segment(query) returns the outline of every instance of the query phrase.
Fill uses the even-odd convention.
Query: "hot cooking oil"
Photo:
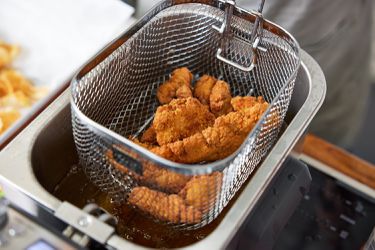
[[[154,221],[137,210],[127,205],[119,206],[112,202],[109,196],[102,192],[87,179],[81,167],[77,165],[73,165],[68,173],[56,186],[53,191],[53,195],[61,200],[65,200],[73,204],[78,207],[82,208],[88,203],[96,203],[118,219],[118,224],[116,228],[117,234],[128,240],[140,245],[148,247],[163,248],[173,248],[186,246],[203,239],[213,231],[224,217],[231,204],[225,208],[218,218],[209,224],[199,229],[181,231]],[[234,198],[231,203],[236,199]]]

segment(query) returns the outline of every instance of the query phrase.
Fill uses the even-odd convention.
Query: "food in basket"
[[[192,73],[186,68],[181,68],[173,71],[171,78],[160,86],[157,93],[158,100],[162,105],[157,108],[153,122],[140,138],[130,138],[132,141],[158,155],[174,162],[192,164],[215,161],[225,158],[236,151],[256,124],[268,107],[268,103],[262,97],[238,96],[232,98],[228,83],[205,74],[196,82],[194,90],[194,98],[184,88],[191,90]],[[139,186],[133,188],[129,195],[128,202],[139,209],[159,220],[175,223],[197,223],[210,212],[219,197],[223,180],[223,173],[215,172],[205,175],[189,176],[159,167],[152,163],[142,159],[138,159],[142,163],[143,173],[137,174],[121,164],[113,157],[113,153],[110,149],[106,154],[110,163],[119,170],[134,177]],[[124,148],[116,146],[120,151],[137,159],[135,155]],[[185,95],[178,94],[179,89],[184,92],[189,94]]]
[[[224,115],[232,111],[231,100],[232,97],[230,92],[230,88],[228,84],[224,81],[218,80],[213,87],[210,96],[210,104],[209,102],[211,112],[217,117],[223,115]]]
[[[6,131],[15,121],[21,117],[22,110],[29,107],[37,100],[46,94],[46,88],[40,88],[33,86],[29,80],[25,78],[22,74],[15,70],[10,68],[10,64],[17,54],[20,49],[16,46],[7,44],[1,41],[0,42],[0,134]]]
[[[156,145],[157,143],[156,136],[156,132],[154,128],[154,126],[150,126],[149,128],[145,130],[145,131],[142,135],[139,141],[142,143],[147,143],[152,145]]]
[[[257,98],[248,96],[249,97],[236,97],[233,99],[237,102],[245,102],[245,100],[251,99],[252,101],[246,102],[247,106],[246,105],[235,111],[216,118],[214,125],[206,128],[206,129],[182,140],[157,147],[151,148],[151,152],[170,160],[181,163],[189,163],[187,164],[198,163],[204,161],[216,161],[224,158],[235,152],[255,125],[263,113],[268,108],[268,103],[264,101],[261,97]]]
[[[187,205],[193,206],[195,208],[199,210],[205,215],[212,207],[218,197],[217,196],[221,190],[223,173],[219,172],[215,172],[209,175],[203,175],[195,176],[189,180],[184,188],[180,191],[179,195],[183,198]]]
[[[215,117],[208,109],[208,107],[200,103],[198,99],[190,97],[187,98],[173,99],[170,103],[159,107],[157,109],[153,123],[153,127],[155,131],[158,144],[163,145],[177,141],[193,135],[198,132],[199,132],[208,127],[213,125]]]
[[[148,186],[168,193],[178,193],[184,187],[191,177],[161,168],[154,165],[152,163],[146,162],[142,165],[143,171],[142,176],[136,173],[120,163],[116,161],[114,156],[112,150],[108,150],[106,154],[107,158],[111,165],[115,167],[118,170],[124,173],[133,177],[139,184]],[[124,148],[119,146],[115,146],[119,151],[136,159],[138,158],[135,154]],[[141,161],[143,159],[138,159]]]
[[[202,217],[202,213],[197,209],[192,206],[186,205],[183,199],[179,196],[175,194],[170,195],[144,187],[134,187],[129,196],[128,201],[130,204],[134,205],[141,210],[149,214],[162,221],[168,221],[174,223],[186,223],[191,224],[200,222]]]
[[[205,105],[209,105],[210,101],[210,97],[213,87],[217,81],[217,79],[211,76],[207,75],[204,75],[198,79],[195,85],[194,90],[194,95],[201,103]]]
[[[209,105],[211,112],[217,117],[228,113],[233,110],[231,104],[231,98],[232,98],[229,85],[225,81],[219,80],[211,76],[207,75],[203,75],[197,82],[194,89],[194,95],[202,104]]]
[[[143,175],[141,179],[141,183],[161,190],[170,193],[177,193],[184,187],[191,177],[186,175],[181,174],[162,168],[156,166],[151,163],[144,164]]]
[[[169,103],[174,98],[184,98],[192,96],[191,87],[191,83],[193,76],[191,72],[185,67],[179,68],[173,71],[169,80],[162,84],[158,89],[157,93],[157,97],[160,103],[163,104]]]

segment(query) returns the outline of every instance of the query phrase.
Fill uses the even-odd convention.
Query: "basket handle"
[[[258,51],[258,47],[257,47],[259,43],[259,37],[257,37],[252,47],[253,55],[251,65],[247,67],[239,64],[228,59],[223,56],[222,55],[222,50],[220,47],[218,50],[216,56],[218,59],[230,65],[243,71],[248,72],[252,70],[255,66],[257,62]]]
[[[265,0],[261,0],[261,2],[259,6],[258,11],[251,11],[252,14],[256,16],[256,21],[255,19],[254,27],[251,34],[251,44],[248,45],[252,47],[252,55],[251,62],[250,66],[244,66],[233,61],[227,58],[222,55],[223,50],[227,47],[228,41],[232,35],[230,27],[231,20],[233,15],[233,10],[236,5],[234,0],[224,0],[225,7],[225,11],[224,20],[220,28],[214,25],[213,28],[218,31],[222,35],[221,46],[218,50],[216,56],[218,59],[230,65],[243,71],[248,72],[252,70],[255,66],[257,62],[258,50],[265,52],[267,50],[259,45],[261,40],[262,32],[262,28],[263,18],[262,11],[264,6]]]

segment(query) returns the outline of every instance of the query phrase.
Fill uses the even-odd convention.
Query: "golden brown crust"
[[[156,133],[154,128],[152,124],[148,129],[146,129],[144,133],[142,135],[139,141],[142,143],[148,143],[146,144],[156,145],[157,143],[156,137]]]
[[[217,79],[211,76],[207,75],[203,75],[196,83],[194,90],[194,95],[201,103],[205,105],[209,105],[211,92],[217,80]]]
[[[168,170],[164,168],[158,167],[149,163],[143,164],[143,175],[141,179],[142,184],[161,190],[165,191],[169,193],[177,193],[184,187],[191,177]]]
[[[200,222],[202,217],[202,213],[198,210],[193,207],[186,205],[183,199],[179,196],[174,194],[170,195],[144,187],[135,187],[130,194],[128,200],[130,204],[135,206],[142,211],[151,215],[155,218],[164,221],[175,223],[186,223],[191,224]]]
[[[159,147],[155,147],[151,149],[152,152],[163,157],[176,162],[185,163],[198,163],[204,161],[213,161],[225,158],[237,150],[263,113],[268,108],[268,104],[261,99],[261,102],[257,101],[253,102],[250,106],[246,106],[242,109],[217,118],[213,126],[206,129],[182,140],[167,144]],[[237,101],[241,102],[242,98]],[[248,97],[241,97],[246,99]]]
[[[179,96],[183,97],[192,96],[191,91],[191,82],[193,78],[193,76],[189,70],[188,68],[184,67],[177,69],[173,71],[169,80],[160,85],[157,91],[157,97],[159,101],[161,104],[165,104],[169,103],[172,99],[177,97],[177,91]],[[190,94],[189,92],[190,89]]]
[[[233,98],[232,97],[231,104],[232,106],[235,111],[245,110],[245,109],[253,107],[256,103],[258,103],[262,104],[266,103],[263,97],[261,96],[256,97],[250,96],[240,97],[242,96],[237,96]]]
[[[213,174],[207,175],[194,176],[186,185],[184,188],[179,194],[185,201],[186,204],[192,206],[197,209],[199,209],[205,215],[212,208],[216,201],[217,197],[221,190],[222,180],[223,174],[219,172],[214,172]]]
[[[190,87],[185,85],[183,85],[179,87],[176,91],[176,98],[185,98],[192,97],[192,91]]]
[[[191,177],[168,170],[164,168],[158,167],[151,163],[142,161],[142,159],[138,159],[142,164],[143,171],[142,175],[140,175],[131,170],[126,166],[116,161],[113,155],[112,150],[107,150],[106,155],[108,162],[114,167],[121,172],[132,177],[137,181],[143,185],[155,188],[170,193],[177,193],[184,187]],[[137,160],[138,156],[130,151],[122,147],[118,146],[119,151],[123,152],[123,153],[132,157]],[[141,146],[148,145],[132,140],[136,143]]]
[[[156,112],[153,124],[156,134],[156,139],[159,145],[163,145],[183,139],[203,130],[214,123],[215,117],[212,113],[210,113],[207,107],[199,102],[196,98],[190,98],[176,99],[172,100],[170,103],[159,107]]]
[[[212,89],[212,91],[209,98],[210,98],[210,109],[211,111],[216,117],[227,114],[233,110],[231,103],[232,98],[229,85],[224,81],[218,80],[215,84]]]

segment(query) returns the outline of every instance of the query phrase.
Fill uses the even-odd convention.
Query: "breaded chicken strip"
[[[168,104],[158,107],[153,123],[153,127],[156,133],[156,139],[159,145],[163,145],[183,139],[192,135],[214,124],[215,117],[208,109],[208,107],[202,104],[195,98],[188,97],[190,98],[174,99]]]
[[[144,187],[135,187],[129,195],[128,202],[144,212],[151,215],[155,218],[159,220],[164,221],[175,223],[184,223],[191,224],[200,222],[202,217],[202,213],[198,210],[191,206],[186,205],[183,199],[179,196],[174,194],[170,195]]]
[[[109,163],[118,170],[134,178],[137,182],[150,187],[170,193],[177,193],[184,187],[191,177],[168,170],[164,168],[157,167],[151,163],[140,160],[138,161],[142,163],[142,167],[143,173],[141,175],[135,172],[131,169],[116,160],[112,150],[109,150],[105,153]],[[116,146],[117,149],[124,154],[128,155],[137,160],[137,155],[122,147]],[[143,147],[147,148],[147,144],[141,143],[134,141],[134,142]],[[147,149],[151,149],[153,147],[150,147]]]
[[[167,169],[158,167],[150,163],[146,163],[148,164],[144,164],[143,175],[140,180],[142,184],[170,193],[178,193],[186,184],[191,178],[191,176],[180,174]]]
[[[224,81],[218,80],[215,84],[212,89],[212,91],[209,98],[210,98],[210,109],[211,111],[216,117],[227,114],[233,110],[232,108],[231,101],[232,97],[230,92],[230,88],[228,84]]]
[[[213,174],[207,175],[194,176],[186,185],[179,194],[184,200],[187,205],[190,205],[199,210],[204,214],[208,212],[216,202],[217,196],[221,190],[222,180],[223,174],[220,172],[214,172]]]
[[[157,145],[156,134],[155,130],[152,124],[148,129],[146,129],[144,133],[142,135],[139,141],[142,143],[146,143],[152,145]]]
[[[204,130],[182,140],[167,144],[159,147],[155,147],[151,149],[152,152],[167,159],[177,162],[184,163],[198,163],[204,161],[213,161],[225,158],[237,150],[263,113],[267,108],[269,104],[260,98],[247,106],[241,107],[240,110],[218,117],[212,127],[209,127]],[[240,103],[250,97],[238,97],[237,102]]]
[[[252,107],[257,103],[265,103],[265,101],[263,97],[261,96],[255,97],[251,96],[239,97],[241,96],[237,96],[233,98],[232,98],[231,102],[232,106],[235,111],[245,110]]]
[[[182,67],[174,70],[171,75],[170,79],[160,85],[157,91],[157,97],[160,103],[163,104],[169,103],[172,99],[177,97],[180,98],[192,97],[191,87],[191,83],[193,76],[190,71],[186,67]]]
[[[211,76],[207,75],[203,75],[196,83],[194,89],[194,95],[201,103],[205,105],[209,105],[210,101],[210,96],[213,88],[217,80],[217,79]]]
[[[231,98],[232,98],[229,85],[225,81],[219,80],[211,76],[207,75],[203,75],[197,82],[194,89],[194,96],[199,99],[202,104],[209,105],[211,112],[217,117],[228,113],[233,110],[231,104]]]

